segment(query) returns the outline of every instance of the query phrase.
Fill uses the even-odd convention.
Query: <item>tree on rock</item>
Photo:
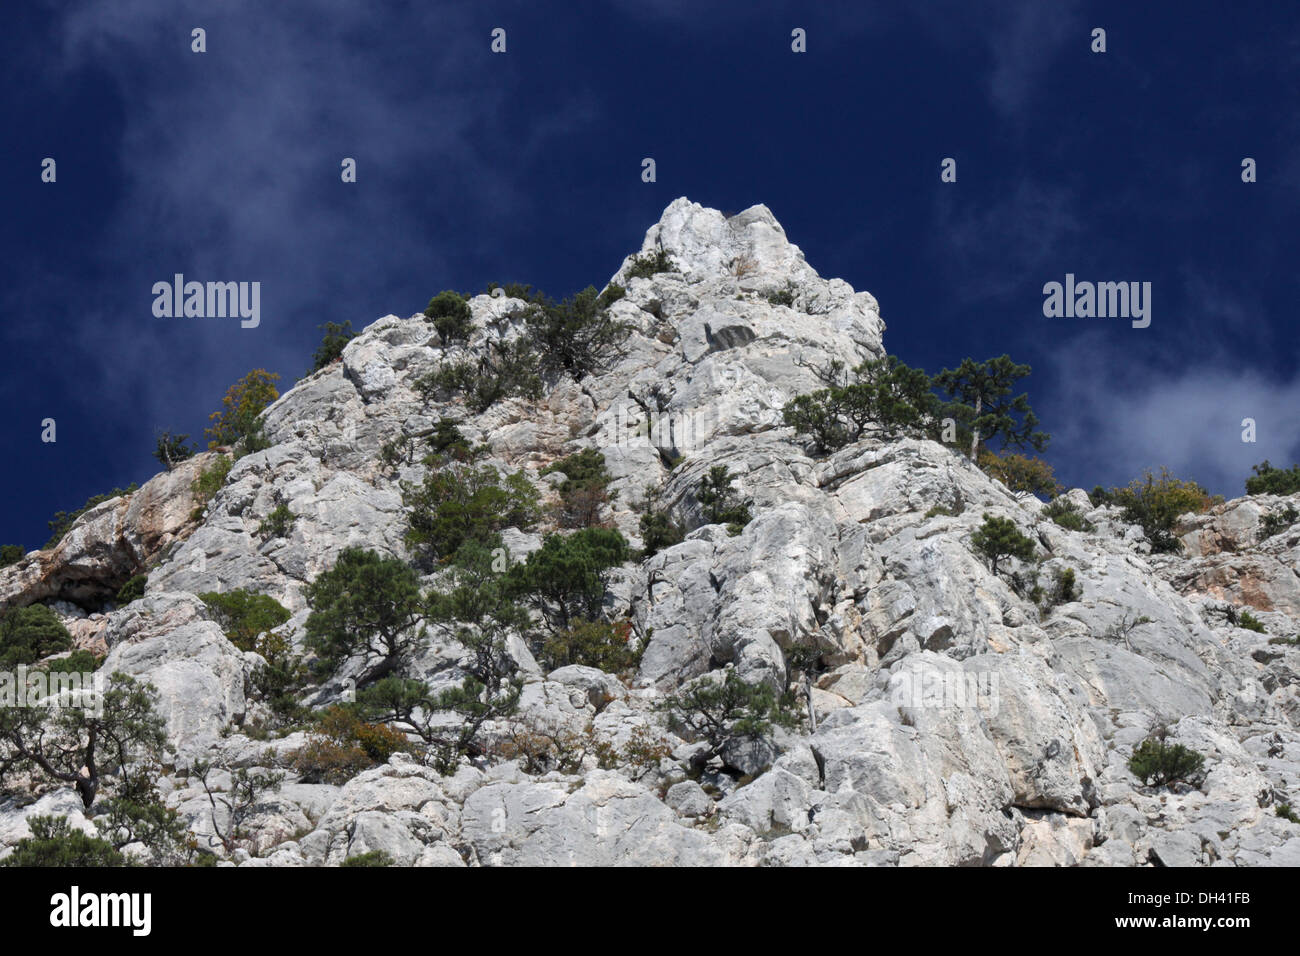
[[[1000,560],[1005,557],[1012,557],[1021,560],[1028,560],[1034,556],[1034,542],[1019,532],[1018,528],[1012,520],[984,514],[982,525],[973,533],[972,544],[977,553],[989,560],[994,574],[998,573]]]
[[[934,377],[934,384],[951,398],[943,411],[953,417],[971,437],[969,458],[976,462],[980,447],[997,439],[1003,448],[1045,450],[1051,436],[1036,429],[1039,421],[1029,405],[1027,394],[1012,395],[1018,381],[1031,373],[1031,366],[1015,363],[1005,355],[980,362],[967,358],[955,369],[944,369]]]
[[[129,791],[136,785],[131,782],[141,766],[158,759],[165,742],[163,719],[155,712],[157,696],[153,688],[119,672],[112,674],[99,706],[53,706],[46,704],[24,707],[0,706],[0,784],[10,772],[39,773],[75,787],[88,809],[94,802],[102,781],[111,776]]]
[[[255,369],[231,386],[222,400],[222,408],[209,417],[215,423],[204,432],[210,439],[208,449],[243,443],[247,451],[250,440],[255,441],[260,432],[262,411],[280,396],[273,383],[281,377],[262,369]]]
[[[369,659],[378,658],[361,678],[361,683],[370,682],[402,668],[423,638],[422,614],[424,605],[416,572],[400,560],[357,548],[342,550],[334,567],[318,576],[306,591],[311,611],[305,625],[308,646],[318,654],[322,670],[332,670],[354,655],[363,654]]]

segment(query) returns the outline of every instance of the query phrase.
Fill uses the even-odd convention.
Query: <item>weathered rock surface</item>
[[[1261,496],[1230,501],[1182,524],[1183,554],[1152,555],[1139,530],[1072,490],[1094,531],[1067,532],[950,449],[928,440],[864,441],[817,460],[780,420],[786,400],[819,387],[816,368],[883,355],[883,322],[872,296],[818,276],[763,205],[729,218],[680,198],[647,233],[641,252],[666,251],[679,271],[628,280],[629,258],[612,277],[628,290],[613,312],[633,329],[620,362],[603,375],[554,383],[543,400],[506,399],[481,414],[424,404],[412,385],[442,363],[518,334],[522,301],[483,295],[469,301],[475,330],[468,344],[445,348],[424,316],[380,318],[346,346],[341,360],[302,380],[267,411],[268,448],[238,461],[197,522],[190,487],[205,455],[83,515],[58,546],[0,571],[0,606],[59,601],[81,644],[107,647],[106,667],[146,678],[157,687],[178,769],[205,755],[231,767],[261,765],[267,750],[286,767],[304,735],[262,743],[237,734],[250,712],[245,685],[257,659],[228,643],[196,594],[242,588],[272,595],[296,615],[282,632],[300,643],[307,585],[353,544],[405,558],[400,480],[419,480],[423,464],[381,470],[377,452],[393,436],[426,434],[444,411],[455,412],[468,438],[489,445],[493,463],[532,475],[561,456],[588,446],[603,451],[617,494],[608,518],[635,542],[647,487],[693,528],[684,541],[622,572],[612,600],[651,638],[635,678],[626,684],[593,668],[565,667],[546,674],[524,649],[512,652],[527,679],[520,717],[616,751],[655,739],[673,755],[634,766],[586,752],[574,773],[525,774],[520,760],[461,769],[447,776],[403,753],[337,787],[299,782],[294,774],[253,815],[257,855],[240,865],[332,865],[379,850],[401,865],[1297,865],[1300,827],[1276,814],[1280,803],[1300,804],[1300,524],[1260,540],[1261,516],[1300,501]],[[732,754],[695,780],[685,770],[698,746],[665,728],[657,703],[687,680],[725,666],[782,690],[793,648],[815,648],[824,666],[812,694],[818,725],[779,735],[773,750]],[[1081,594],[1044,612],[972,554],[970,536],[986,513],[1008,518],[1040,544],[1042,574],[1073,568]],[[1199,787],[1145,788],[1126,767],[1132,750],[1156,728],[1206,756],[1206,777]],[[693,491],[712,465],[727,465],[755,517],[737,536],[703,522]],[[0,804],[0,847],[19,840],[35,807],[66,812],[89,827],[62,790],[25,809]],[[167,798],[205,839],[213,826],[207,797],[178,775]],[[458,650],[435,638],[416,666],[436,683],[455,679]],[[127,576],[149,567],[147,596],[122,609],[104,603]],[[297,516],[287,537],[267,538],[260,523],[280,503]],[[540,545],[540,535],[509,532],[505,544],[516,560]],[[1230,623],[1246,607],[1266,625],[1263,634]]]

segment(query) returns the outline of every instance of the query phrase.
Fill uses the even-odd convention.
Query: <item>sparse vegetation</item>
[[[313,354],[313,362],[312,373],[319,371],[340,358],[348,342],[358,334],[353,331],[350,320],[341,324],[329,322],[317,327],[326,334]]]
[[[705,524],[725,524],[732,535],[738,534],[751,519],[751,502],[739,494],[731,485],[734,479],[726,466],[713,466],[696,487],[695,496],[700,505]]]
[[[19,665],[31,665],[47,656],[67,650],[72,646],[72,637],[55,612],[42,604],[33,604],[28,606],[9,609],[0,614],[0,669],[9,670]]]
[[[259,523],[258,532],[264,539],[282,538],[288,536],[297,517],[284,503],[280,503]]]
[[[1148,469],[1142,478],[1136,479],[1125,488],[1111,490],[1111,502],[1123,508],[1124,520],[1139,525],[1148,539],[1154,552],[1177,552],[1183,546],[1173,532],[1179,517],[1187,513],[1200,513],[1209,508],[1215,501],[1206,491],[1193,481],[1185,481],[1172,476],[1166,468],[1162,468],[1158,479]]]
[[[561,500],[557,516],[560,527],[573,529],[591,527],[599,522],[601,510],[610,499],[608,488],[611,478],[606,466],[604,455],[596,449],[584,449],[555,462],[541,471],[541,475],[559,473],[565,476],[558,489]]]
[[[1030,494],[1051,499],[1061,493],[1061,485],[1055,480],[1053,467],[1041,459],[1010,452],[1000,455],[983,448],[979,453],[978,466],[989,476],[1000,481],[1015,494]]]
[[[729,668],[721,678],[712,673],[696,679],[662,701],[658,708],[667,714],[671,726],[707,743],[708,747],[695,755],[693,762],[698,769],[721,752],[732,740],[757,739],[768,736],[775,726],[794,727],[799,722],[793,694],[776,695],[766,684],[746,682]]]
[[[1167,744],[1163,733],[1158,731],[1143,741],[1134,751],[1128,762],[1128,768],[1144,785],[1168,786],[1181,781],[1196,787],[1203,776],[1204,756],[1180,744]]]
[[[289,621],[290,611],[269,595],[250,592],[244,589],[233,589],[226,592],[207,592],[199,595],[223,630],[228,640],[242,651],[256,651],[260,636]]]
[[[1062,496],[1055,498],[1043,508],[1042,514],[1059,526],[1077,532],[1090,532],[1094,530],[1093,524],[1085,518],[1077,509],[1073,502]]]
[[[130,578],[118,591],[115,597],[115,602],[118,607],[123,607],[143,597],[147,583],[147,574],[137,574]]]
[[[45,816],[32,816],[27,821],[32,835],[17,842],[11,854],[0,861],[0,867],[46,867],[69,868],[92,867],[123,867],[128,865],[126,858],[108,842],[71,827],[67,817]]]
[[[393,753],[408,751],[412,748],[404,734],[383,724],[369,723],[362,719],[354,708],[331,706],[320,713],[306,745],[295,756],[294,767],[304,782],[315,783],[342,784],[364,770],[385,763]]]
[[[1266,460],[1252,467],[1253,475],[1247,478],[1245,484],[1247,494],[1271,494],[1281,496],[1293,495],[1300,491],[1300,464],[1295,464],[1287,469],[1278,469],[1273,466]]]
[[[676,273],[680,270],[673,264],[667,252],[661,248],[652,253],[646,252],[633,257],[630,265],[625,273],[626,279],[641,278],[648,278],[656,274],[668,272]]]
[[[209,417],[214,424],[204,432],[210,438],[208,449],[215,449],[221,446],[242,446],[241,451],[261,450],[252,446],[266,447],[261,431],[263,410],[280,396],[273,383],[281,377],[262,369],[255,369],[231,386],[222,400],[222,408]]]
[[[1288,504],[1285,508],[1277,511],[1270,512],[1262,516],[1260,525],[1259,540],[1263,541],[1292,527],[1300,518],[1300,512],[1292,505]]]
[[[547,636],[542,643],[537,658],[549,671],[568,665],[580,665],[597,668],[612,674],[625,674],[635,669],[644,648],[634,641],[630,621],[624,620],[613,623],[575,619],[569,628]]]
[[[992,572],[996,575],[999,569],[999,563],[1003,558],[1012,557],[1023,561],[1032,558],[1034,553],[1034,542],[1022,534],[1012,520],[984,514],[981,526],[972,534],[972,544],[976,552],[990,562]]]

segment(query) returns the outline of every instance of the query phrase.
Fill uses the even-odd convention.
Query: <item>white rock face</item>
[[[864,441],[816,460],[781,423],[784,403],[819,386],[816,370],[834,359],[851,366],[883,354],[884,324],[872,295],[818,276],[764,205],[731,217],[678,198],[647,231],[640,253],[665,252],[678,271],[628,279],[630,256],[611,279],[628,290],[611,311],[633,330],[615,367],[579,382],[551,382],[543,400],[506,399],[476,416],[457,402],[424,404],[412,386],[424,374],[520,333],[522,301],[483,295],[469,301],[474,331],[468,343],[445,348],[424,316],[380,318],[346,346],[341,359],[291,388],[266,413],[271,448],[240,459],[199,520],[191,520],[190,463],[84,515],[58,547],[0,570],[0,605],[104,597],[108,580],[149,567],[147,597],[127,607],[73,615],[79,643],[103,642],[112,668],[153,682],[180,767],[206,755],[230,766],[262,766],[269,748],[290,778],[254,815],[258,854],[240,865],[333,865],[378,850],[402,865],[1297,865],[1300,828],[1275,813],[1279,803],[1300,804],[1300,524],[1259,541],[1260,518],[1300,501],[1251,496],[1184,519],[1182,555],[1152,555],[1140,532],[1075,488],[1068,496],[1096,528],[1068,532],[946,447],[926,440]],[[617,494],[607,518],[635,543],[648,487],[693,529],[683,542],[622,570],[610,601],[650,640],[637,673],[627,681],[574,665],[546,674],[521,644],[511,650],[526,680],[520,717],[589,743],[566,772],[527,774],[524,759],[489,761],[446,776],[403,753],[337,787],[298,782],[290,764],[305,735],[260,743],[234,733],[250,714],[245,683],[257,659],[228,643],[196,594],[239,587],[273,596],[295,614],[281,631],[301,643],[306,588],[349,545],[407,558],[400,482],[424,476],[419,462],[381,469],[378,449],[399,434],[423,434],[451,414],[501,469],[523,469],[553,498],[543,467],[583,447],[602,450]],[[784,691],[789,654],[813,647],[824,665],[811,694],[818,724],[778,733],[772,746],[729,751],[730,772],[687,773],[699,745],[667,728],[658,705],[686,681],[722,667]],[[985,513],[1008,518],[1039,544],[1043,574],[1073,568],[1081,594],[1045,613],[973,555],[969,539]],[[1157,727],[1205,756],[1207,775],[1200,787],[1145,788],[1127,769],[1129,755]],[[703,524],[695,487],[712,466],[725,464],[752,505],[753,520],[738,534]],[[457,681],[459,650],[437,635],[416,665],[438,687]],[[202,835],[212,827],[206,796],[178,778],[168,798]],[[24,837],[26,811],[0,805],[0,847]],[[279,503],[297,515],[289,534],[271,539],[258,526]],[[507,532],[504,543],[515,561],[540,546],[541,533]],[[1266,627],[1264,634],[1232,625],[1227,611],[1249,607]],[[88,828],[64,790],[51,790],[37,805],[64,808]],[[608,755],[653,749],[640,764]],[[488,734],[503,747],[513,739],[505,725]]]

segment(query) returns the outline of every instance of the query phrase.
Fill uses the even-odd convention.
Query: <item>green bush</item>
[[[1268,513],[1262,516],[1259,535],[1259,540],[1262,541],[1286,530],[1300,520],[1300,512],[1293,506],[1288,504],[1285,509]]]
[[[608,371],[614,360],[622,354],[621,346],[629,331],[626,326],[613,320],[608,314],[608,308],[624,293],[620,286],[611,286],[599,295],[592,285],[559,303],[544,299],[530,306],[526,316],[527,327],[534,349],[542,358],[543,368],[549,371],[562,371],[578,381],[588,375]]]
[[[80,516],[98,505],[117,497],[125,496],[134,493],[139,487],[136,483],[132,483],[125,488],[115,488],[110,492],[93,496],[87,500],[83,506],[71,512],[58,511],[47,523],[52,535],[43,546],[43,550],[54,547],[62,538]]]
[[[1239,614],[1233,608],[1229,608],[1229,621],[1238,627],[1253,631],[1259,633],[1266,633],[1266,626],[1248,610],[1242,610]]]
[[[259,523],[258,533],[266,539],[281,538],[287,537],[290,532],[297,517],[285,504],[280,503]]]
[[[1082,591],[1077,583],[1074,569],[1067,567],[1055,570],[1050,586],[1045,588],[1036,584],[1030,595],[1031,599],[1039,608],[1041,614],[1045,616],[1057,606],[1075,601],[1081,596]]]
[[[188,441],[190,436],[186,434],[174,434],[169,430],[164,430],[156,437],[156,446],[153,456],[169,471],[177,464],[193,457],[197,450]]]
[[[585,449],[559,460],[542,470],[541,475],[560,473],[565,477],[558,489],[561,500],[557,516],[560,527],[569,529],[589,527],[599,522],[601,510],[610,498],[607,488],[612,478],[607,470],[604,455],[596,449]]]
[[[1089,492],[1090,503],[1095,507],[1099,507],[1114,504],[1114,496],[1112,492],[1099,485]]]
[[[552,534],[545,538],[541,548],[529,554],[525,562],[510,569],[507,580],[512,591],[540,611],[552,632],[570,630],[578,619],[590,621],[599,617],[606,592],[609,571],[627,561],[630,555],[626,540],[618,531],[604,528],[585,528],[570,535]]]
[[[281,376],[256,368],[231,386],[222,400],[222,409],[209,415],[214,425],[204,431],[210,440],[209,449],[225,446],[243,445],[244,452],[260,449],[250,447],[250,443],[265,446],[265,437],[260,435],[263,411],[280,396],[273,383]]]
[[[1053,467],[1041,459],[1014,453],[996,454],[983,448],[978,454],[978,466],[991,477],[1002,482],[1014,494],[1031,494],[1041,497],[1052,498],[1060,494],[1062,488],[1055,479]]]
[[[452,463],[440,469],[429,469],[421,484],[402,483],[403,501],[409,511],[405,541],[419,567],[429,569],[452,556],[467,541],[495,542],[497,533],[509,526],[528,531],[538,518],[536,489],[522,472],[511,473],[503,479],[496,467]]]
[[[1288,469],[1276,469],[1266,460],[1252,467],[1253,476],[1246,479],[1246,494],[1268,494],[1287,496],[1300,492],[1300,464],[1296,464]]]
[[[351,547],[340,552],[336,565],[316,578],[307,588],[307,600],[312,610],[305,624],[307,645],[318,654],[320,670],[329,672],[357,653],[380,658],[361,679],[362,684],[402,668],[423,638],[423,626],[419,627],[424,607],[416,571],[400,560]]]
[[[429,402],[440,392],[463,395],[467,405],[472,411],[480,413],[499,401],[513,397],[520,397],[535,401],[543,395],[542,360],[531,342],[525,338],[517,338],[505,342],[489,341],[484,352],[476,359],[447,364],[417,380],[414,387],[425,402]]]
[[[56,660],[57,667],[51,668],[68,673],[93,673],[99,669],[103,662],[102,657],[89,650],[83,649],[78,649],[71,652],[67,657]]]
[[[295,755],[294,766],[304,782],[340,785],[366,769],[386,763],[391,755],[398,752],[409,752],[411,747],[404,734],[385,725],[369,723],[359,717],[356,709],[340,706],[332,706],[321,712],[305,746]]]
[[[1173,477],[1165,467],[1157,479],[1148,469],[1142,478],[1136,479],[1126,488],[1112,490],[1113,503],[1122,507],[1124,520],[1139,525],[1148,539],[1154,552],[1177,552],[1183,546],[1173,532],[1179,517],[1187,513],[1199,513],[1205,511],[1214,501],[1206,491],[1193,481],[1186,481]]]
[[[0,568],[7,567],[16,563],[24,558],[26,553],[25,549],[20,545],[4,545],[0,547]]]
[[[720,753],[732,741],[767,737],[776,725],[793,729],[798,723],[794,694],[777,695],[764,683],[751,684],[741,679],[734,670],[728,669],[720,681],[710,674],[696,679],[660,703],[658,708],[667,714],[671,726],[709,744],[708,749],[695,755],[693,762],[699,767]]]
[[[393,867],[395,860],[385,851],[379,849],[347,857],[339,866],[344,867],[361,867],[365,868],[376,867]]]
[[[444,346],[454,341],[462,341],[468,339],[472,331],[471,310],[465,298],[455,291],[445,290],[432,298],[424,311],[424,315],[432,321],[441,342]]]
[[[738,534],[752,519],[750,508],[752,503],[730,486],[733,479],[726,466],[713,466],[697,487],[695,496],[700,505],[706,524],[725,524],[732,535]]]
[[[256,651],[259,636],[289,621],[290,611],[269,595],[250,592],[244,589],[234,589],[227,592],[208,592],[199,595],[222,628],[228,640],[242,651]]]
[[[639,278],[648,278],[659,273],[675,273],[680,271],[672,262],[667,252],[662,248],[652,253],[648,252],[634,256],[625,274],[626,279]]]
[[[17,842],[9,856],[0,861],[0,867],[49,867],[62,868],[85,867],[124,867],[129,865],[125,857],[107,841],[89,836],[80,830],[72,828],[66,817],[34,816],[27,820],[32,835]]]
[[[358,334],[353,331],[350,320],[341,324],[329,322],[317,327],[325,333],[323,338],[313,355],[313,365],[311,373],[319,371],[329,365],[341,356],[348,342]]]
[[[1202,774],[1204,759],[1202,755],[1179,744],[1169,745],[1156,736],[1146,739],[1137,747],[1128,762],[1128,769],[1145,785],[1166,786],[1180,781],[1197,786]]]
[[[1027,561],[1034,555],[1034,541],[1020,533],[1014,522],[1010,519],[984,514],[982,525],[972,534],[972,544],[976,552],[990,562],[992,571],[996,576],[1001,558],[1010,557]]]
[[[130,603],[143,597],[147,581],[147,574],[139,574],[130,578],[118,591],[115,597],[115,602],[118,607],[123,607]]]
[[[1300,823],[1300,816],[1295,813],[1290,803],[1280,803],[1275,806],[1275,815],[1288,820],[1293,823]]]
[[[201,518],[204,509],[213,496],[222,488],[234,464],[234,460],[223,454],[217,456],[211,463],[203,468],[193,482],[192,487],[195,503],[190,517],[194,520]]]
[[[1094,530],[1094,526],[1078,511],[1072,501],[1064,497],[1056,497],[1043,508],[1042,514],[1061,527],[1078,532],[1090,532]]]
[[[34,604],[24,607],[12,608],[0,614],[0,668],[11,669],[19,665],[31,665],[45,657],[69,649],[72,645],[72,637],[55,612],[42,604]]]
[[[613,623],[575,619],[568,629],[556,632],[545,638],[540,647],[538,659],[548,671],[568,665],[581,665],[595,668],[614,674],[625,674],[635,669],[639,662],[643,648],[633,641],[631,622],[626,620]]]
[[[258,637],[253,649],[263,658],[263,662],[255,666],[249,678],[247,691],[250,698],[266,704],[276,725],[283,726],[293,722],[302,716],[304,709],[299,705],[297,697],[308,681],[308,670],[301,655],[297,654],[288,640],[279,634],[265,631]]]
[[[793,285],[787,281],[787,285],[785,289],[771,291],[765,294],[765,297],[770,304],[780,306],[789,307],[793,307],[794,299]]]
[[[818,374],[830,387],[796,397],[783,407],[783,421],[799,434],[808,436],[815,450],[825,452],[833,451],[868,437],[893,438],[931,426],[938,407],[930,378],[921,370],[908,367],[894,355],[866,362],[854,369],[852,376],[845,375],[843,364],[837,361]]]
[[[668,511],[653,508],[641,516],[639,529],[643,544],[643,557],[649,557],[684,540],[687,530],[672,518]]]

